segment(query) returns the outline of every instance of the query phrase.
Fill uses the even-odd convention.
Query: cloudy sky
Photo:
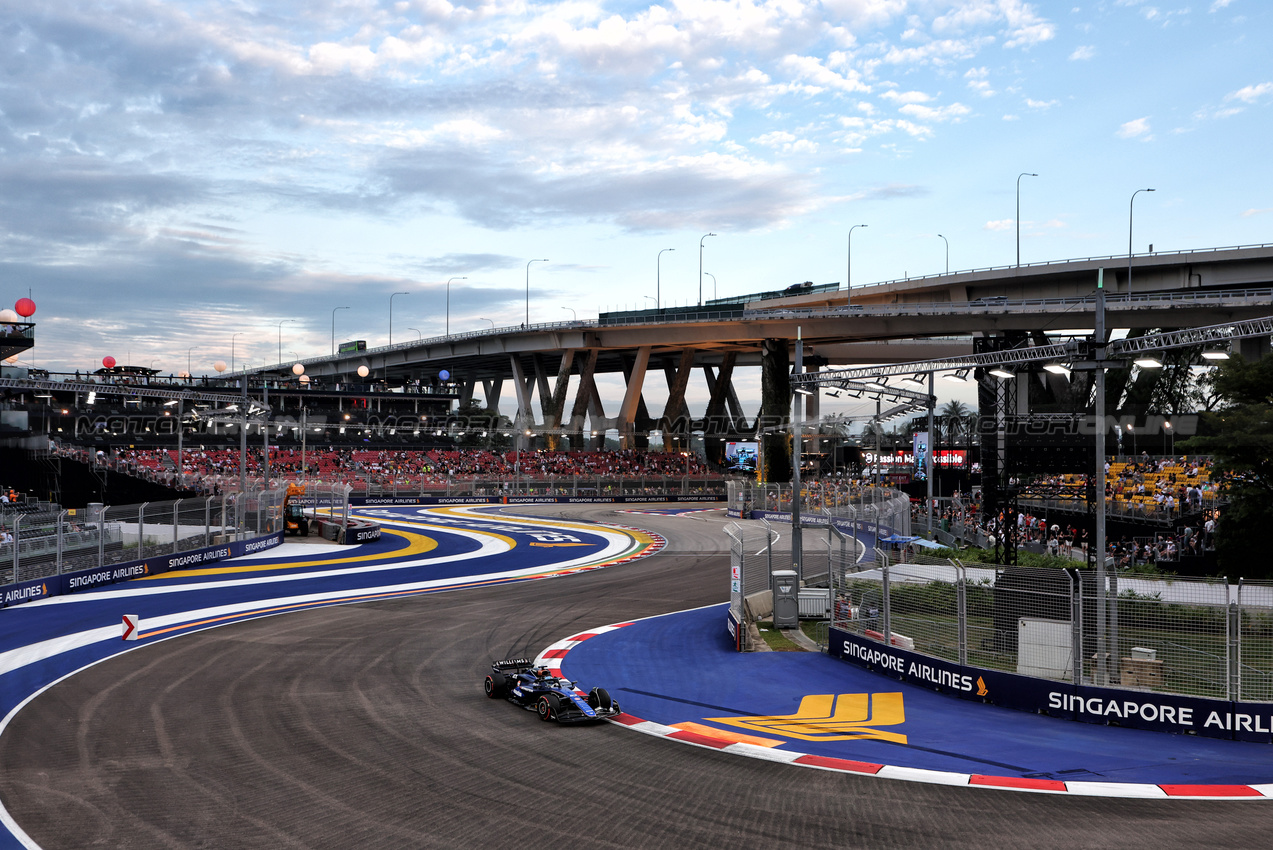
[[[522,321],[528,259],[550,258],[530,269],[532,323],[648,304],[655,293],[659,250],[663,304],[697,301],[700,236],[710,231],[702,259],[720,296],[846,277],[846,231],[855,224],[852,277],[855,284],[943,271],[947,238],[952,270],[1008,264],[1015,260],[1015,186],[1023,171],[1020,233],[1022,262],[1125,253],[1131,192],[1155,187],[1136,201],[1135,249],[1168,250],[1272,242],[1273,5],[1261,0],[1109,0],[1073,3],[988,0],[675,0],[666,3],[421,0],[2,2],[0,18],[0,214],[3,226],[0,307],[29,292],[38,304],[36,366],[69,370],[93,366],[105,355],[171,371],[185,369],[189,346],[196,375],[216,359],[243,361],[277,363],[281,327],[283,360],[328,352],[334,306],[337,338],[388,342],[391,293],[395,340],[442,333],[445,281],[453,276],[451,331]]]

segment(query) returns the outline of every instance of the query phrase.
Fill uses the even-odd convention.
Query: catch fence
[[[281,530],[285,488],[250,490],[244,494],[237,493],[119,506],[93,504],[81,509],[61,509],[46,503],[16,505],[0,515],[0,525],[6,533],[0,548],[0,586],[33,581],[67,573],[126,563],[269,535]]]
[[[1053,680],[1221,699],[1262,702],[1273,701],[1273,583],[1243,581],[1231,586],[1222,579],[1134,576],[1075,569],[1045,569],[967,563],[918,556],[913,563],[895,563],[881,553],[869,569],[833,571],[831,626],[881,641],[948,661]]]

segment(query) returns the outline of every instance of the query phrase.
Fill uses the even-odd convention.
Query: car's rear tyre
[[[559,698],[552,694],[548,694],[540,697],[536,704],[536,710],[538,715],[541,720],[547,722],[557,718],[560,703]]]
[[[507,688],[507,678],[503,673],[497,672],[493,672],[486,676],[484,683],[484,689],[487,696],[492,699],[498,699],[505,695]]]
[[[589,694],[588,699],[588,704],[595,710],[610,710],[613,706],[613,701],[606,689],[598,687],[593,689]]]

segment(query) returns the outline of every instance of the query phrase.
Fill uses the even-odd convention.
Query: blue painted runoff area
[[[726,628],[727,604],[644,620],[582,641],[564,657],[562,672],[583,688],[606,687],[627,714],[666,725],[696,724],[696,728],[750,736],[781,749],[853,761],[962,773],[1068,781],[1168,784],[1260,784],[1273,782],[1273,746],[1079,723],[967,701],[903,683],[814,652],[736,653]]]

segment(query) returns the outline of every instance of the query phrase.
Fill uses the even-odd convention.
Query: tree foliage
[[[452,426],[458,429],[455,441],[457,445],[476,448],[506,448],[512,444],[511,431],[513,424],[509,418],[500,414],[497,410],[485,408],[478,402],[472,401],[467,405],[458,409],[450,419]]]
[[[1217,368],[1212,383],[1223,406],[1219,410],[1203,414],[1199,435],[1176,444],[1190,453],[1211,455],[1214,459],[1212,477],[1224,479],[1226,496],[1229,501],[1217,529],[1216,547],[1220,568],[1231,576],[1273,578],[1273,565],[1268,561],[1266,536],[1273,527],[1273,355],[1267,355],[1257,362],[1233,357]]]

